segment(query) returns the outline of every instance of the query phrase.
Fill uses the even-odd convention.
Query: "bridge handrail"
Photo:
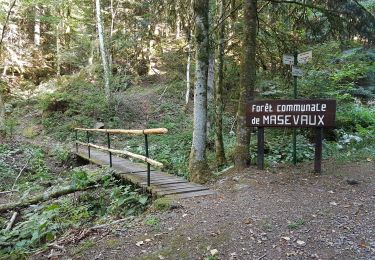
[[[78,141],[75,142],[83,146],[87,146],[99,149],[100,150],[110,152],[116,154],[121,154],[134,158],[138,159],[157,167],[163,167],[163,164],[157,161],[152,159],[145,156],[140,155],[124,150],[117,150],[108,148],[101,146],[96,145],[91,143],[86,143]]]
[[[148,135],[161,134],[165,134],[169,131],[165,128],[160,128],[136,130],[128,129],[130,130],[120,129],[100,129],[78,128],[74,128],[75,132],[75,140],[76,152],[78,155],[78,145],[87,146],[88,150],[88,157],[91,158],[91,153],[90,149],[91,147],[108,152],[109,156],[110,167],[112,167],[112,153],[118,154],[122,154],[133,158],[141,160],[147,163],[147,185],[150,186],[150,179],[151,181],[150,172],[151,174],[150,165],[158,167],[163,167],[163,164],[153,159],[149,158],[149,154]],[[119,150],[111,149],[111,141],[110,134],[143,135],[144,135],[145,139],[145,156],[137,154],[124,150]],[[94,132],[105,133],[107,136],[107,147],[96,145],[90,142],[90,132]],[[86,132],[87,142],[82,142],[78,140],[78,131],[82,131]]]
[[[162,134],[166,134],[168,131],[168,129],[164,128],[144,129],[135,129],[137,130],[131,129],[99,129],[79,128],[75,128],[73,129],[77,131],[94,132],[99,132],[113,134],[117,134],[136,135],[145,135]]]

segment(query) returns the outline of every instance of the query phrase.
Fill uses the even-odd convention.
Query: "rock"
[[[96,122],[94,128],[97,129],[104,129],[105,124],[101,122]]]
[[[346,179],[346,182],[350,185],[355,185],[359,184],[359,181],[358,181],[354,179]]]
[[[218,254],[218,250],[217,249],[213,249],[211,250],[210,251],[211,255],[214,256]]]
[[[250,218],[248,218],[244,220],[244,224],[249,224],[253,223],[253,220]]]
[[[238,182],[240,179],[240,177],[236,177],[238,176],[234,177],[233,176],[232,180]]]

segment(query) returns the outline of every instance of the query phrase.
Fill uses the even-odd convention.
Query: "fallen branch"
[[[29,163],[30,159],[28,159],[26,163],[20,171],[13,184],[12,188],[13,190],[18,180],[21,176],[24,170],[25,170]]]
[[[96,229],[101,229],[106,228],[112,225],[120,223],[128,220],[132,218],[130,217],[126,217],[128,218],[124,218],[122,219],[116,220],[107,224],[103,224],[88,228],[91,230]]]
[[[6,226],[5,231],[9,231],[11,230],[18,215],[18,213],[16,210],[12,215],[12,216],[8,224],[7,223],[7,228]]]
[[[19,192],[16,190],[9,190],[11,191],[6,191],[0,192],[0,196],[1,195],[12,193]]]
[[[83,191],[99,187],[99,186],[101,186],[94,183],[89,184],[94,186],[84,187],[66,187],[60,190],[51,192],[46,192],[40,195],[35,196],[25,200],[14,203],[9,203],[0,205],[0,213],[10,210],[18,209],[27,207],[33,204],[35,204],[55,198],[77,192],[78,191]]]

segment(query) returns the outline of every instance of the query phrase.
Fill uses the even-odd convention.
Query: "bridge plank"
[[[112,165],[114,170],[123,178],[149,191],[154,196],[169,196],[180,199],[201,196],[213,195],[215,192],[202,185],[189,182],[183,178],[153,169],[151,169],[151,186],[147,188],[147,169],[145,164],[138,163],[113,155],[112,158]],[[79,146],[78,153],[74,151],[78,156],[95,164],[103,166],[109,166],[109,153],[95,149],[92,147],[90,151],[90,159],[88,156],[88,151],[87,147]]]

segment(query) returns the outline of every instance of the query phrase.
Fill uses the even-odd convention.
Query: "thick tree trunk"
[[[39,47],[40,45],[40,41],[41,29],[40,31],[41,25],[40,17],[41,15],[41,8],[39,6],[35,6],[35,10],[34,31],[34,42],[35,46]]]
[[[215,87],[215,154],[217,167],[223,166],[226,162],[224,145],[223,140],[222,117],[223,118],[223,87],[224,82],[223,81],[224,73],[223,68],[224,70],[224,44],[225,22],[223,21],[220,26],[218,34],[218,39],[219,43],[217,57],[217,81]],[[218,5],[219,9],[219,17],[224,17],[224,9],[226,5],[226,0],[221,0],[221,3]]]
[[[245,0],[243,5],[244,11],[244,18],[243,47],[241,71],[240,94],[237,115],[237,139],[235,151],[235,167],[239,169],[246,168],[249,164],[250,160],[249,159],[250,132],[246,125],[246,101],[253,99],[254,94],[256,71],[256,62],[255,58],[256,52],[256,37],[257,15],[257,0]]]
[[[105,45],[104,36],[104,32],[101,15],[101,11],[100,0],[95,0],[96,6],[96,19],[98,34],[99,42],[99,46],[101,54],[103,70],[104,70],[104,76],[103,74],[104,79],[105,91],[106,98],[109,103],[110,99],[110,81],[111,73],[107,55],[107,51]]]
[[[207,84],[208,62],[209,57],[208,48],[208,0],[194,0],[194,9],[196,17],[195,20],[195,32],[196,54],[196,67],[195,82],[194,105],[194,127],[192,145],[189,164],[190,179],[193,181],[203,183],[209,178],[209,171],[206,159],[206,137],[207,109]]]

